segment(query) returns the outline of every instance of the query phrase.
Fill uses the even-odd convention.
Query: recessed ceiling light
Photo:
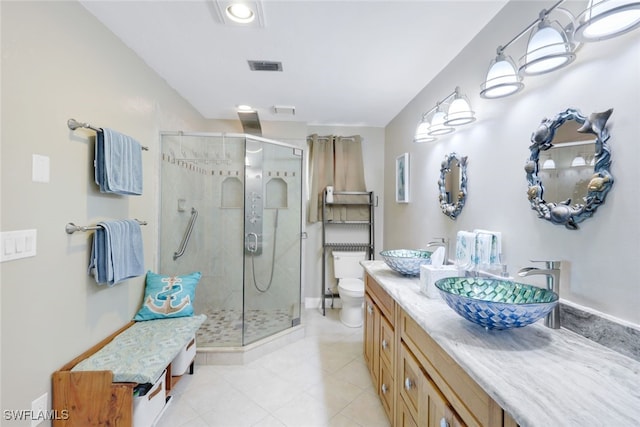
[[[232,20],[239,23],[248,23],[252,22],[255,18],[255,13],[250,7],[245,4],[241,3],[233,3],[225,8],[226,15]]]
[[[237,111],[246,112],[250,112],[255,110],[251,107],[252,106],[242,104],[237,106]]]

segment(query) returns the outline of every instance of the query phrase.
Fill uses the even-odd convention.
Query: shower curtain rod
[[[72,130],[75,130],[79,128],[85,128],[98,132],[102,131],[102,129],[93,126],[88,123],[79,122],[73,118],[69,118],[67,122],[68,127]],[[150,149],[146,146],[141,146],[142,150],[147,151]]]
[[[101,225],[89,226],[78,226],[71,222],[66,225],[65,230],[67,234],[72,234],[76,232],[76,231],[80,231],[84,232],[92,230],[97,230],[103,228]],[[137,219],[134,219],[141,225],[147,225],[147,221],[141,221]]]

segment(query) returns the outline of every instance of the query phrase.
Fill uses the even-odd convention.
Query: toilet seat
[[[363,280],[355,278],[344,278],[339,280],[338,284],[339,288],[341,288],[346,291],[363,295],[364,293],[364,284]]]

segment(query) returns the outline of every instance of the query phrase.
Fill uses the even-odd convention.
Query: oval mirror
[[[467,192],[467,157],[458,156],[455,152],[446,155],[441,165],[440,178],[438,182],[439,190],[439,198],[440,206],[444,214],[454,219],[458,216],[465,204]]]
[[[570,229],[578,229],[578,223],[593,215],[598,206],[604,202],[605,198],[613,183],[613,178],[610,173],[611,156],[607,142],[610,136],[606,127],[606,123],[614,109],[592,114],[587,118],[576,109],[567,109],[551,120],[545,118],[531,137],[530,157],[525,166],[528,184],[528,198],[532,209],[536,211],[539,217],[556,224],[560,224]]]

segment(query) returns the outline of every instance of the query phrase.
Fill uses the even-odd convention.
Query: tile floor
[[[224,366],[196,365],[194,376],[187,375],[179,382],[174,390],[174,398],[156,427],[256,426],[260,427],[281,426],[295,427],[346,426],[386,427],[390,425],[375,391],[362,356],[362,328],[347,328],[339,322],[339,310],[327,310],[327,316],[323,317],[317,309],[303,310],[302,322],[305,327],[305,337],[245,365]]]

